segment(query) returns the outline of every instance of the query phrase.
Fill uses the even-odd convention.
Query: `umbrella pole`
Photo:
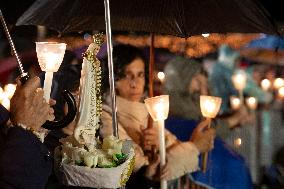
[[[153,77],[154,73],[153,75],[154,67],[154,56],[155,58],[154,51],[154,35],[153,32],[150,36],[150,50],[149,67],[149,71],[148,69],[149,75],[149,84],[148,82],[149,97],[153,97],[154,96],[153,93]],[[153,127],[153,121],[151,117],[152,116],[149,116],[148,121],[148,126],[146,127],[151,128]]]
[[[154,74],[153,75],[154,69],[154,56],[155,58],[154,49],[154,40],[155,38],[153,32],[150,36],[150,51],[149,68],[149,84],[148,82],[149,97],[153,97],[154,96],[153,87],[154,86],[153,82]],[[156,151],[155,146],[152,146],[151,149],[151,151],[146,153],[150,160],[152,160],[154,158],[155,152]],[[153,126],[153,119],[149,115],[147,127],[150,128],[154,127]]]
[[[105,14],[106,35],[107,41],[107,46],[108,60],[109,78],[110,92],[112,104],[111,103],[112,113],[112,121],[113,131],[113,135],[118,138],[119,137],[118,133],[117,114],[116,103],[116,99],[114,83],[114,76],[113,65],[112,46],[111,28],[110,19],[110,15],[109,0],[104,0]]]
[[[154,96],[153,91],[153,83],[154,73],[153,75],[154,69],[154,64],[155,58],[154,60],[155,55],[154,48],[155,48],[154,46],[154,42],[155,38],[153,32],[150,37],[151,41],[150,42],[150,58],[149,73],[149,97],[153,97]]]

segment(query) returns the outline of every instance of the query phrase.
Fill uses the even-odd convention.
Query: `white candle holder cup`
[[[202,115],[207,118],[215,118],[218,113],[219,112],[222,100],[220,97],[209,96],[201,95],[200,98],[200,106]]]
[[[147,109],[150,114],[150,115],[154,121],[163,120],[167,119],[169,110],[169,95],[160,95],[162,96],[158,96],[150,98],[145,99],[144,101]]]
[[[59,68],[61,64],[62,63],[66,48],[66,44],[65,43],[47,42],[36,42],[36,49],[38,61],[42,71],[45,71],[44,90],[44,97],[48,103],[50,98],[51,86],[52,85],[53,73],[58,71]]]

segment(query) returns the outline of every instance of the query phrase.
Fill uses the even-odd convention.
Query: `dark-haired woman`
[[[134,176],[139,174],[139,176],[135,182],[131,182],[128,184],[133,184],[137,187],[141,188],[145,188],[150,186],[142,185],[150,182],[145,182],[141,175],[146,176],[147,180],[154,180],[158,172],[156,168],[156,174],[147,174],[153,170],[153,167],[148,167],[149,163],[152,165],[145,153],[147,150],[151,149],[151,146],[159,146],[157,127],[147,128],[148,113],[143,102],[145,87],[145,59],[140,50],[129,45],[118,45],[114,47],[113,52],[115,82],[115,86],[117,94],[117,107],[118,125],[119,137],[122,139],[129,139],[134,142],[135,152],[135,157]],[[199,124],[190,140],[185,142],[182,142],[176,139],[176,137],[166,130],[166,137],[165,135],[167,155],[166,153],[167,164],[162,173],[158,176],[158,180],[161,179],[171,180],[190,172],[198,170],[198,154],[204,152],[211,150],[213,147],[213,140],[215,136],[215,131],[212,129],[206,130],[207,121],[204,121]],[[104,137],[113,134],[111,112],[109,95],[105,95],[105,104],[103,105],[102,122],[102,126],[99,133]],[[106,72],[102,75],[109,76]],[[134,187],[133,185],[128,188]]]

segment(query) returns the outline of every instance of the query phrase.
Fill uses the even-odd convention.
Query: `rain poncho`
[[[236,52],[232,50],[227,46],[223,45],[219,50],[219,55],[218,60],[214,66],[212,72],[209,76],[209,81],[211,89],[212,94],[213,96],[217,96],[222,98],[222,102],[220,110],[220,114],[226,113],[228,112],[230,107],[229,100],[230,96],[238,96],[238,91],[235,89],[233,84],[231,78],[234,72],[235,62],[239,56],[240,55]]]
[[[166,76],[164,85],[165,91],[169,95],[170,105],[170,114],[179,117],[190,119],[199,120],[201,116],[199,104],[199,94],[189,94],[189,86],[193,77],[197,74],[201,72],[202,68],[201,64],[195,61],[183,58],[184,57],[177,57],[168,62],[165,68],[165,72]]]

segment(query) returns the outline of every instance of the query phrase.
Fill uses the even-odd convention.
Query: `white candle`
[[[42,70],[46,72],[45,74],[44,87],[44,97],[48,103],[50,98],[51,88],[52,86],[53,72],[57,72],[62,62],[65,53],[66,45],[65,43],[42,42],[41,42],[36,42],[36,50],[39,63]]]
[[[246,81],[247,79],[245,71],[241,70],[238,70],[232,77],[232,81],[234,86],[239,92],[239,97],[242,105],[243,101],[243,89],[244,89],[246,85]]]
[[[53,72],[46,72],[45,75],[44,86],[43,91],[44,89],[44,97],[47,102],[49,102],[51,91],[53,76]]]
[[[164,166],[166,165],[166,156],[165,139],[164,122],[164,120],[158,120],[159,132],[159,140],[160,144],[159,145],[160,161],[160,169]],[[161,180],[161,189],[167,189],[167,181],[165,180]]]
[[[270,80],[266,79],[264,79],[261,81],[261,85],[262,89],[266,91],[270,89],[271,85],[271,84]]]
[[[201,112],[203,116],[209,119],[208,128],[210,128],[211,124],[211,119],[214,118],[215,118],[219,111],[221,105],[222,99],[218,97],[201,95],[200,98],[200,104]],[[207,152],[203,154],[202,161],[202,171],[206,173],[207,167],[208,152]]]
[[[159,143],[160,163],[160,168],[162,168],[166,163],[166,155],[164,126],[164,120],[167,119],[169,110],[169,96],[167,95],[160,95],[162,96],[158,96],[150,98],[145,99],[145,104],[148,111],[153,119],[153,120],[158,122],[159,132],[159,139],[160,145]],[[161,189],[167,189],[167,181],[165,180],[161,180]]]
[[[232,81],[234,85],[237,90],[243,90],[245,88],[246,84],[246,73],[244,71],[240,70],[241,71],[237,71],[232,77]]]
[[[238,97],[232,96],[231,95],[230,100],[231,108],[234,110],[238,110],[239,109],[241,104],[241,101]]]

